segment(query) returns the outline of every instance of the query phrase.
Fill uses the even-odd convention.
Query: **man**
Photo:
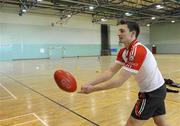
[[[120,49],[115,62],[114,65],[107,70],[94,80],[86,84],[81,87],[81,93],[90,93],[96,91],[109,89],[121,86],[131,75],[134,75],[138,83],[140,90],[138,95],[139,97],[126,124],[126,126],[142,126],[146,120],[152,117],[156,125],[161,126],[167,126],[164,115],[165,115],[165,106],[164,101],[166,94],[166,88],[164,84],[164,80],[157,66],[156,60],[150,51],[143,45],[138,42],[137,38],[140,31],[138,23],[126,21],[121,21],[119,27],[118,35],[120,42],[124,44],[125,48]],[[117,78],[110,80],[118,71],[120,72]],[[108,81],[102,85],[97,85],[106,81]]]

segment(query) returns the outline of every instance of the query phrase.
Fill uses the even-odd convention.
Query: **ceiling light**
[[[155,20],[157,18],[155,17],[151,17],[152,20]]]
[[[66,16],[70,18],[72,16],[69,14]]]
[[[92,10],[95,8],[93,6],[89,6],[89,9]]]
[[[22,9],[22,12],[26,13],[28,11],[26,9]]]
[[[101,21],[103,22],[107,21],[107,19],[102,18]]]
[[[150,24],[145,25],[148,27],[150,27]]]
[[[175,23],[175,21],[173,20],[170,22]]]
[[[132,14],[133,13],[126,12],[125,15],[127,16],[131,16]]]
[[[165,7],[161,5],[156,5],[156,9],[161,9]]]

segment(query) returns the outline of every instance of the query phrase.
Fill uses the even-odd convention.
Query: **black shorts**
[[[164,115],[166,113],[164,100],[166,96],[166,86],[164,83],[164,85],[157,89],[153,91],[149,92],[144,92],[146,93],[139,92],[138,97],[138,99],[131,114],[131,116],[137,119],[142,120],[146,120],[152,117],[154,117],[160,115]]]

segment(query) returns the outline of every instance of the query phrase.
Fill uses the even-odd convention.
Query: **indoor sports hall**
[[[116,88],[89,93],[82,93],[82,86],[98,77],[115,63],[120,49],[124,48],[124,44],[120,41],[119,28],[121,20],[139,23],[140,29],[140,33],[137,39],[142,44],[154,55],[157,65],[162,75],[167,91],[165,102],[166,112],[165,119],[169,126],[180,126],[180,31],[180,0],[0,0],[0,126],[125,126],[128,119],[138,98],[139,87],[135,77],[132,76],[120,86]],[[68,92],[59,88],[54,79],[54,73],[59,70],[62,70],[70,73],[76,80],[77,89],[73,92]],[[146,120],[143,126],[157,126],[154,122],[153,118]],[[118,77],[120,70],[113,76],[112,80]],[[148,62],[149,66],[153,65],[152,62]]]

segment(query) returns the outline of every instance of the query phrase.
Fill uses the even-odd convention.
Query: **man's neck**
[[[128,42],[124,43],[124,46],[127,48],[125,49],[129,49],[130,44],[137,38],[134,38],[132,39]]]

